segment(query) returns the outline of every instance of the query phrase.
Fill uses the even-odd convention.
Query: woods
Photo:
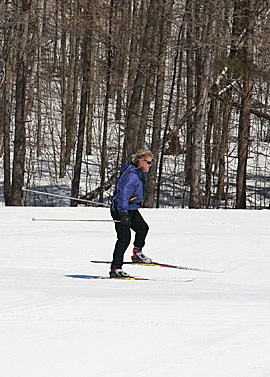
[[[4,200],[6,205],[34,205],[33,198],[23,195],[22,186],[30,188],[57,187],[74,196],[108,202],[111,188],[119,173],[119,165],[128,161],[138,148],[150,148],[155,156],[155,163],[149,174],[145,207],[234,208],[269,208],[270,202],[269,170],[270,116],[269,102],[270,82],[269,68],[270,56],[270,1],[240,0],[205,1],[191,0],[3,0],[0,5],[0,159],[3,171]]]

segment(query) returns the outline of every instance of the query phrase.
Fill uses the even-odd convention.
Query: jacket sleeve
[[[139,184],[137,175],[133,172],[129,172],[128,174],[122,176],[118,184],[117,191],[116,206],[119,212],[127,212],[128,210],[128,205],[130,200],[134,194],[136,190],[137,185]]]

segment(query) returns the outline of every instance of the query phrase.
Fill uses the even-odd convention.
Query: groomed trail
[[[0,207],[0,296],[0,334],[1,374],[5,377],[89,377],[154,377],[175,376],[195,377],[199,376],[216,377],[265,377],[270,375],[269,347],[270,343],[270,318],[269,313],[270,271],[270,211],[147,209],[141,210],[150,228],[144,252],[154,260],[169,264],[195,267],[225,272],[217,273],[146,266],[124,265],[124,269],[130,274],[148,279],[127,281],[88,278],[92,276],[108,276],[109,264],[91,264],[91,260],[110,261],[115,240],[114,224],[109,222],[65,221],[32,221],[32,217],[55,219],[89,219],[110,220],[109,210],[102,208],[29,208]],[[126,262],[130,261],[132,244],[125,256]]]

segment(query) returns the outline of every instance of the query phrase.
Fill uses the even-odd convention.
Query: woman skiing
[[[112,200],[111,213],[114,220],[118,220],[115,224],[117,239],[114,250],[110,273],[110,277],[115,278],[126,278],[130,276],[122,270],[124,254],[130,243],[131,237],[131,228],[135,233],[133,253],[131,258],[134,263],[152,263],[152,260],[144,255],[142,251],[149,228],[147,224],[138,210],[142,205],[146,192],[146,178],[150,168],[153,163],[153,155],[151,151],[147,150],[138,150],[130,163],[121,166],[122,175],[117,180]]]

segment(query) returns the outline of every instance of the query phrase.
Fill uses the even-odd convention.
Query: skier
[[[131,228],[135,233],[133,253],[131,258],[133,262],[150,264],[152,260],[144,255],[142,251],[149,228],[147,224],[138,210],[142,205],[146,192],[146,177],[153,162],[153,155],[151,151],[147,150],[138,150],[130,163],[121,166],[122,175],[117,180],[112,200],[111,211],[112,219],[120,221],[115,223],[115,228],[117,235],[117,239],[114,250],[110,273],[110,278],[129,278],[128,274],[122,270],[124,254],[130,243],[131,237]]]

